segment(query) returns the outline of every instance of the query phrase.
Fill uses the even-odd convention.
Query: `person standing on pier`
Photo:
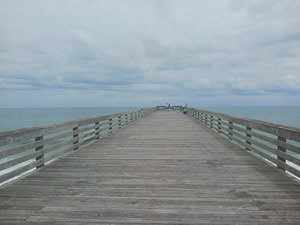
[[[169,113],[170,109],[170,104],[168,103],[166,103],[165,107],[168,111]]]
[[[185,104],[184,107],[184,114],[187,114],[187,104]]]

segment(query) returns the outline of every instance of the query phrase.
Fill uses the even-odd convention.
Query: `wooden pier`
[[[235,144],[199,122],[199,113],[190,117],[179,111],[156,111],[128,125],[128,115],[117,115],[117,124],[123,128],[112,134],[95,141],[91,144],[62,157],[54,162],[39,169],[22,178],[0,187],[0,224],[26,224],[30,225],[45,224],[53,225],[110,224],[300,224],[300,183],[296,179],[245,149]],[[108,122],[108,129],[112,128],[112,122]],[[95,137],[99,137],[99,132],[94,132]],[[76,132],[72,140],[77,139]],[[40,146],[32,145],[35,149]]]

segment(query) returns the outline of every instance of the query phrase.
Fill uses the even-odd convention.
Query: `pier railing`
[[[46,164],[64,155],[77,150],[81,147],[90,143],[94,140],[98,140],[141,118],[155,111],[155,108],[145,108],[122,113],[118,113],[114,114],[84,119],[75,120],[48,125],[14,130],[5,132],[0,132],[0,184],[23,174],[42,167]]]
[[[184,106],[176,105],[174,106],[170,106],[170,109],[173,110],[177,110],[182,111],[183,107]],[[164,106],[156,106],[155,109],[156,107],[156,111],[164,110],[168,110],[168,107]]]
[[[213,130],[223,135],[242,146],[247,150],[253,152],[276,165],[280,169],[289,172],[300,179],[300,129],[298,128],[286,126],[250,119],[241,118],[234,116],[192,108],[187,108],[187,114]]]

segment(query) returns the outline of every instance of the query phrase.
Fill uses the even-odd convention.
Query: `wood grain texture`
[[[158,111],[122,129],[117,132],[63,158],[18,181],[0,188],[0,224],[26,224],[30,225],[45,224],[59,225],[64,224],[139,224],[300,224],[300,186],[298,182],[276,168],[261,160],[206,127],[177,111]]]
[[[276,164],[278,168],[291,173],[300,179],[300,166],[299,162],[300,156],[300,129],[295,127],[286,126],[278,124],[270,123],[263,121],[237,117],[220,113],[211,112],[193,108],[187,108],[188,115],[192,118],[199,121],[211,129],[234,141],[248,150],[256,153],[262,157]],[[210,118],[210,123],[208,123],[207,118]]]

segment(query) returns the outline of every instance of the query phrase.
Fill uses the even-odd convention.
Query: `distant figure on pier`
[[[184,107],[184,114],[187,114],[187,104],[185,104]]]
[[[169,113],[171,106],[169,103],[166,103],[166,106],[165,106]]]

